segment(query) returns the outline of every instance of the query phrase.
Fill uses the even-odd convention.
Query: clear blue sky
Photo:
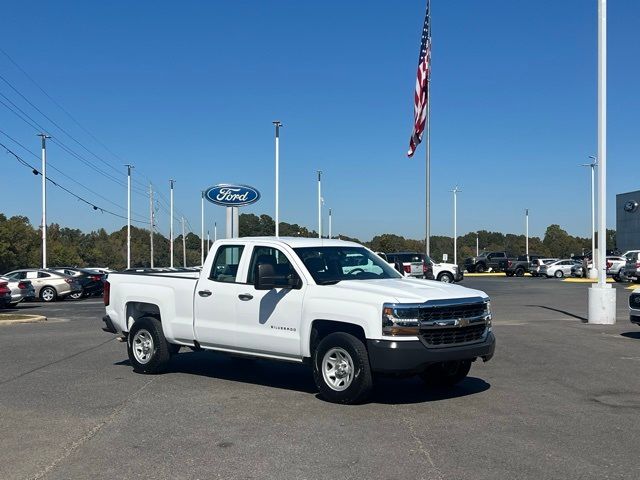
[[[424,144],[412,160],[405,156],[411,129],[413,87],[424,9],[424,0],[302,2],[298,0],[252,1],[56,2],[15,2],[4,7],[0,46],[54,98],[118,157],[105,150],[34,86],[4,55],[0,54],[0,73],[85,147],[123,172],[116,173],[58,130],[1,81],[0,91],[77,153],[124,181],[126,161],[136,165],[135,180],[147,184],[149,177],[168,199],[168,179],[176,178],[176,210],[185,214],[196,233],[200,230],[200,190],[220,182],[244,182],[260,189],[262,201],[242,211],[273,214],[273,120],[281,119],[281,220],[316,228],[315,170],[324,170],[324,199],[334,212],[334,231],[367,240],[377,233],[392,232],[418,239],[424,235]],[[557,222],[574,234],[589,235],[589,179],[587,170],[576,166],[596,151],[597,0],[521,1],[432,0],[433,52],[432,111],[433,234],[452,234],[452,187],[459,183],[459,233],[483,229],[522,233],[524,208],[531,209],[531,233],[542,236],[547,225]],[[640,188],[637,170],[640,147],[638,77],[640,1],[609,1],[609,226],[615,226],[615,194]],[[48,153],[51,163],[87,189],[50,170],[51,177],[100,206],[125,214],[126,190],[88,167],[51,142]],[[39,178],[2,152],[0,212],[27,215],[37,226],[40,213]],[[98,213],[50,186],[49,221],[85,230],[121,227],[122,220]],[[0,104],[0,128],[38,153],[37,133]],[[146,219],[149,203],[142,195],[133,194],[134,212]],[[223,223],[223,209],[207,204],[207,223]],[[161,233],[168,234],[168,216],[161,210],[158,217]],[[37,163],[37,159],[16,147],[26,160]],[[118,206],[90,194],[98,192]],[[15,146],[0,134],[1,142]]]

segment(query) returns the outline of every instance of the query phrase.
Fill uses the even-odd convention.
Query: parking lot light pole
[[[173,268],[174,264],[174,246],[173,242],[174,238],[174,220],[173,216],[174,198],[174,186],[175,180],[170,179],[170,236],[169,240],[170,246],[170,268]]]
[[[529,209],[525,209],[525,248],[527,259],[528,262],[529,260]]]
[[[328,238],[331,239],[332,237],[332,210],[333,209],[329,208],[329,227]]]
[[[457,193],[462,191],[457,185],[452,191],[453,195],[453,209],[454,214],[453,219],[453,225],[454,229],[453,233],[454,251],[454,265],[457,265]]]
[[[318,170],[317,172],[318,190],[318,234],[319,238],[322,238],[322,207],[321,184],[321,179],[322,171]]]
[[[126,165],[127,169],[127,269],[131,268],[131,171],[133,166],[129,164]]]
[[[598,271],[595,253],[596,252],[595,233],[596,229],[595,228],[595,169],[598,165],[597,161],[597,157],[592,155],[588,157],[592,159],[592,162],[580,165],[586,167],[590,167],[591,171],[591,221],[592,257],[592,268],[589,272],[589,278],[597,278],[598,274],[597,273]]]
[[[217,222],[214,222],[214,242],[217,241]]]
[[[479,255],[479,237],[480,236],[476,235],[476,257],[480,256]]]
[[[201,261],[200,265],[204,265],[204,257],[205,253],[204,242],[205,242],[204,235],[204,191],[202,191],[201,194]]]
[[[275,128],[275,237],[279,237],[279,131],[283,124],[279,121],[273,121]]]
[[[42,176],[42,222],[41,226],[42,230],[42,269],[47,269],[47,234],[46,211],[46,182],[47,178],[46,173],[46,139],[52,138],[50,136],[44,133],[37,134],[41,137],[42,168],[41,174]]]
[[[182,234],[183,254],[183,267],[187,267],[186,254],[186,247],[185,226],[185,221],[184,217],[181,217],[182,230]]]
[[[616,290],[606,283],[606,150],[606,108],[607,104],[606,97],[607,64],[606,53],[607,27],[606,0],[598,0],[598,150],[597,154],[598,166],[598,248],[601,253],[597,258],[598,282],[589,289],[588,298],[588,323],[593,324],[615,324],[616,318]]]

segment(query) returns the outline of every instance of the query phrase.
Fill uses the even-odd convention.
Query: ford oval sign
[[[205,192],[205,197],[211,202],[218,205],[229,207],[236,207],[248,205],[257,202],[260,198],[260,194],[258,190],[252,187],[246,185],[220,184],[209,188]]]

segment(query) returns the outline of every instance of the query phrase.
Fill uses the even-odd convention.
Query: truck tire
[[[164,335],[160,321],[151,317],[144,317],[137,320],[131,328],[127,340],[127,349],[129,358],[134,370],[139,373],[150,374],[162,373],[166,368],[171,356],[169,344]]]
[[[520,267],[515,270],[515,275],[518,277],[523,277],[525,273],[525,270],[522,268]]]
[[[342,332],[336,332],[328,335],[320,341],[313,355],[313,369],[314,379],[322,397],[331,402],[343,404],[352,404],[364,401],[371,392],[373,381],[367,351],[363,342],[353,335]]]
[[[486,267],[484,264],[480,263],[475,266],[475,272],[478,273],[483,273],[486,271]]]
[[[431,365],[425,371],[420,374],[420,376],[427,386],[438,387],[450,387],[455,385],[462,381],[469,373],[471,365],[471,360],[464,360],[462,361],[458,361],[444,362]]]
[[[454,280],[453,275],[447,272],[442,272],[438,277],[438,281],[440,281],[444,283],[453,283]]]

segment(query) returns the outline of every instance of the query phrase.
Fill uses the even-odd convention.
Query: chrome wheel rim
[[[333,391],[343,391],[347,389],[353,381],[354,375],[354,368],[353,361],[349,353],[341,347],[334,347],[327,351],[323,358],[321,367],[324,381]]]
[[[53,291],[49,288],[47,288],[43,290],[42,295],[42,299],[45,301],[49,301],[53,300],[54,295]]]
[[[82,294],[83,293],[72,293],[74,294],[70,294],[70,298],[74,299],[78,299],[81,298]]]
[[[140,329],[134,336],[132,343],[132,348],[135,359],[141,364],[145,364],[149,362],[153,356],[154,350],[154,345],[153,338],[148,330]]]
[[[450,275],[446,275],[446,274],[441,277],[441,281],[444,283],[450,283],[451,281],[451,280],[449,276]]]

